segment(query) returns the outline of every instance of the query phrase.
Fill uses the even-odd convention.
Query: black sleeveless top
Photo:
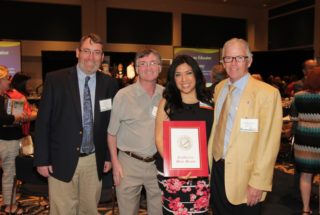
[[[174,113],[170,119],[172,121],[205,121],[206,123],[206,129],[207,141],[209,139],[213,122],[213,109],[212,107],[208,107],[208,105],[205,106],[199,103],[191,104],[187,104],[183,103],[183,108],[180,110],[178,110]],[[163,160],[159,153],[157,153],[156,156],[156,164],[158,171],[163,172]]]

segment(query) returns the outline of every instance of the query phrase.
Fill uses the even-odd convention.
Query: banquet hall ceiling
[[[233,5],[238,6],[242,6],[256,8],[271,8],[284,5],[288,3],[297,1],[299,0],[193,0],[191,1],[204,2],[210,2],[220,4],[218,3],[225,4]],[[189,1],[191,0],[187,0],[185,1]]]

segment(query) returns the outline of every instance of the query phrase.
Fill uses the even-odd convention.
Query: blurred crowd
[[[22,73],[18,73],[11,77],[7,67],[0,65],[0,157],[4,174],[2,178],[2,197],[1,209],[7,213],[22,214],[23,211],[15,201],[15,192],[12,188],[15,171],[15,158],[18,154],[22,138],[30,135],[30,121],[36,121],[34,164],[39,174],[48,178],[51,214],[57,214],[60,210],[68,214],[76,214],[75,211],[86,211],[82,214],[95,214],[101,193],[103,175],[112,169],[120,213],[135,214],[139,204],[142,185],[146,190],[149,215],[176,214],[182,210],[187,214],[195,210],[200,214],[208,214],[210,201],[214,214],[261,214],[261,206],[267,192],[271,191],[274,166],[278,152],[283,118],[282,111],[289,110],[290,106],[295,107],[295,112],[290,112],[291,120],[297,121],[295,152],[297,160],[297,169],[301,172],[300,183],[303,205],[302,215],[311,214],[309,205],[311,176],[315,173],[319,173],[320,155],[319,137],[320,107],[320,69],[316,61],[312,59],[306,60],[302,65],[303,78],[299,79],[295,74],[282,77],[271,75],[264,81],[260,74],[250,74],[249,69],[253,60],[249,45],[246,40],[234,38],[226,42],[223,47],[221,64],[215,65],[210,72],[211,86],[205,87],[205,79],[196,59],[187,55],[181,55],[174,58],[167,73],[167,83],[159,85],[159,75],[162,69],[161,57],[157,50],[148,49],[137,52],[136,59],[128,63],[126,67],[121,63],[110,68],[110,62],[104,60],[103,43],[97,34],[90,34],[81,38],[79,48],[75,49],[79,63],[73,67],[53,72],[47,75],[39,109],[30,103],[30,95],[33,90],[29,86],[30,77]],[[208,158],[209,174],[193,175],[190,169],[182,176],[165,176],[163,163],[167,158],[164,153],[164,121],[205,121],[207,150],[199,152],[199,156]],[[8,112],[7,103],[14,99],[22,100],[23,108],[19,113]],[[312,166],[305,162],[310,154],[314,156]],[[316,132],[308,128],[311,126],[319,128]],[[190,141],[179,140],[183,146]],[[318,137],[308,138],[309,133]]]
[[[118,83],[119,88],[122,88],[127,86],[131,84],[136,82],[138,78],[137,73],[136,75],[134,61],[131,61],[125,70],[124,67],[122,63],[117,64],[119,65],[114,65],[113,67],[109,67],[109,63],[105,61],[103,61],[100,68],[98,70],[116,79]]]

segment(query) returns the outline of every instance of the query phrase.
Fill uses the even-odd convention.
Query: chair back
[[[44,177],[37,173],[36,167],[33,166],[33,157],[23,156],[17,156],[15,161],[16,161],[16,179],[26,183],[37,184],[41,185],[42,184],[47,184],[47,178]]]

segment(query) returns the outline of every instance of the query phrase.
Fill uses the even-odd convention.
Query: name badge
[[[152,114],[151,112],[153,118],[157,117],[156,116],[158,107],[154,106],[152,110]]]
[[[110,99],[104,99],[99,101],[100,107],[100,112],[102,112],[107,111],[112,109],[112,100]]]
[[[258,132],[258,119],[244,119],[242,118],[240,122],[240,131],[251,132]]]
[[[199,104],[200,108],[205,108],[206,109],[213,110],[213,107],[207,104],[200,101]]]

